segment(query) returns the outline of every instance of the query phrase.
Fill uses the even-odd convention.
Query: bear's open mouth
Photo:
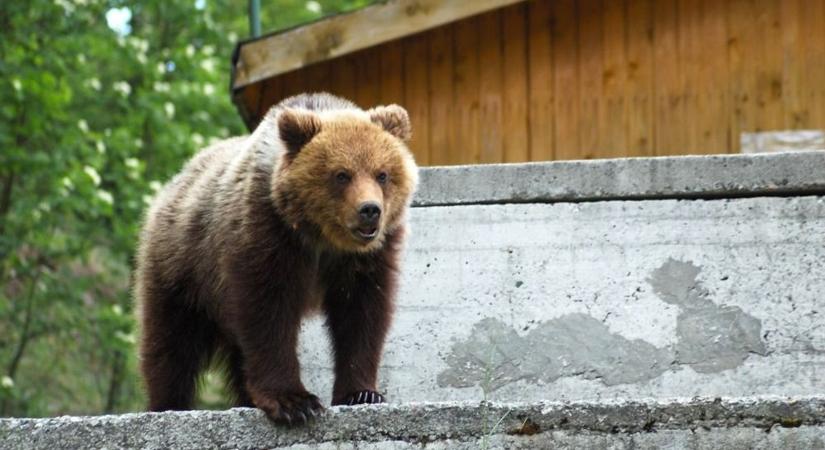
[[[372,240],[377,236],[378,232],[378,228],[373,225],[366,225],[364,226],[360,226],[355,229],[355,234],[362,239],[367,240]]]

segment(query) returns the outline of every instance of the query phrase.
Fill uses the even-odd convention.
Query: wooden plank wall
[[[779,129],[825,129],[825,0],[538,0],[515,5],[272,78],[262,86],[245,90],[242,99],[256,115],[287,95],[320,89],[350,98],[364,107],[393,102],[404,105],[410,113],[414,129],[412,148],[420,165],[427,165],[738,152],[740,132]]]

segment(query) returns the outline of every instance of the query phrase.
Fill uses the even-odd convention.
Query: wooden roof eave
[[[384,3],[379,3],[350,13],[333,16],[305,25],[239,43],[233,56],[231,87],[233,92],[256,82],[312,64],[340,56],[498,8],[525,1],[518,0],[391,0]]]

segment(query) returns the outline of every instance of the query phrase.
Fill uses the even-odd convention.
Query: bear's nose
[[[380,206],[375,202],[365,202],[360,205],[359,210],[359,215],[362,221],[368,223],[373,223],[377,222],[381,214],[381,210]]]

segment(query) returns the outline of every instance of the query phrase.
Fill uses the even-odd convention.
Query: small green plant
[[[511,412],[509,409],[497,419],[496,423],[491,428],[489,420],[490,410],[491,404],[489,400],[494,373],[493,360],[494,353],[498,350],[495,341],[491,338],[487,360],[484,367],[484,374],[481,386],[483,397],[481,404],[481,412],[483,419],[483,434],[480,445],[481,450],[486,450],[490,448],[490,439],[496,432],[499,428],[501,424]]]

